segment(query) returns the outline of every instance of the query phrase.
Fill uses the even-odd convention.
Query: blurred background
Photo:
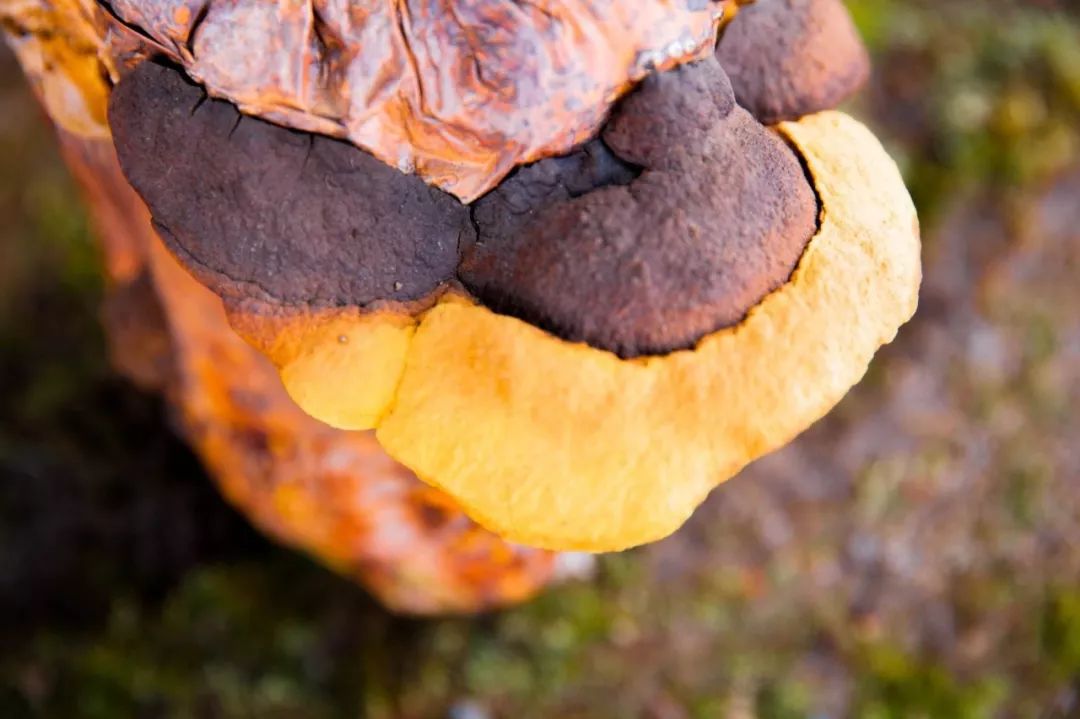
[[[839,408],[786,449],[755,464],[715,493],[679,534],[651,547],[601,558],[595,578],[555,588],[523,607],[483,617],[419,621],[390,616],[358,589],[307,559],[264,540],[220,499],[193,456],[172,433],[159,400],[139,393],[109,369],[98,314],[103,288],[89,226],[41,111],[35,106],[8,51],[0,51],[0,717],[578,717],[814,717],[1080,717],[1080,3],[1070,0],[852,0],[849,4],[876,58],[873,84],[850,109],[872,126],[901,165],[923,217],[925,278],[919,313]]]

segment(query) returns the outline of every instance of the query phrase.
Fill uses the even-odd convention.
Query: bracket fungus
[[[116,84],[108,104],[112,136],[126,178],[146,202],[161,239],[196,278],[221,297],[234,330],[275,364],[291,397],[310,415],[338,428],[372,431],[388,454],[458,502],[473,519],[511,541],[548,549],[617,550],[661,538],[678,528],[712,489],[752,460],[788,442],[838,402],[915,309],[920,273],[918,219],[898,170],[869,130],[834,108],[867,78],[868,59],[841,0],[569,0],[522,3],[400,2],[372,11],[320,2],[284,5],[208,0],[117,0],[107,14]]]

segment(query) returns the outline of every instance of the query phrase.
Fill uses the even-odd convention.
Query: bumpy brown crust
[[[725,29],[717,47],[716,55],[731,78],[739,104],[748,110],[762,123],[771,124],[834,108],[860,88],[868,78],[870,65],[866,50],[842,0],[759,0],[742,8]]]
[[[110,122],[125,175],[152,209],[159,234],[198,276],[219,294],[231,297],[256,296],[289,304],[332,305],[364,305],[379,300],[412,300],[425,296],[455,274],[460,244],[472,238],[466,210],[455,198],[424,183],[419,177],[402,173],[347,143],[285,129],[242,115],[228,102],[210,99],[175,70],[145,61],[117,85],[110,100]]]
[[[479,244],[467,253],[460,277],[489,308],[524,319],[571,341],[580,341],[630,357],[690,347],[705,334],[737,322],[768,293],[787,281],[816,226],[817,202],[796,156],[784,142],[735,105],[730,83],[712,58],[650,77],[620,104],[602,134],[606,144],[594,143],[570,158],[548,159],[520,171],[475,205]],[[600,187],[582,194],[575,190],[591,185]]]
[[[469,247],[459,275],[467,287],[492,308],[525,319],[560,336],[631,357],[689,347],[704,334],[739,321],[759,300],[786,280],[815,228],[816,201],[797,159],[784,143],[735,105],[731,87],[714,58],[650,77],[619,105],[603,135],[569,156],[545,160],[520,170],[472,208],[344,143],[291,131],[240,115],[229,103],[207,99],[176,70],[146,62],[119,82],[109,108],[120,159],[130,180],[151,207],[160,235],[191,270],[232,304],[249,299],[299,307],[357,307],[429,297],[456,275],[460,247]]]
[[[829,410],[864,373],[873,354],[915,310],[920,279],[918,221],[899,172],[872,133],[848,116],[828,111],[779,127],[805,159],[823,206],[822,221],[790,281],[759,303],[740,324],[706,335],[693,350],[628,360],[582,345],[561,341],[529,324],[450,297],[424,315],[410,343],[391,409],[376,428],[380,444],[422,478],[454,495],[470,515],[502,535],[531,546],[610,551],[661,538],[676,529],[716,484],[735,474],[746,463],[786,443]]]

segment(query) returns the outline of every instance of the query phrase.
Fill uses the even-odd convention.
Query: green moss
[[[314,597],[308,593],[330,578],[298,561],[283,561],[275,566],[249,565],[202,569],[189,575],[160,608],[153,610],[130,598],[115,599],[106,626],[94,637],[73,638],[47,634],[36,640],[33,653],[50,670],[54,686],[43,709],[47,715],[111,718],[121,716],[201,716],[209,712],[222,717],[273,716],[331,717],[350,705],[357,713],[363,706],[378,707],[380,686],[390,688],[394,682],[379,682],[379,657],[357,652],[341,661],[332,658],[325,626],[308,616],[305,607]],[[339,641],[355,650],[357,637],[338,637]],[[282,591],[278,582],[291,582],[298,592]]]
[[[755,715],[761,719],[803,719],[811,714],[811,705],[809,693],[806,687],[796,681],[775,681],[767,684],[758,691],[755,698]]]
[[[943,666],[925,658],[914,657],[894,647],[884,644],[864,646],[859,653],[859,661],[864,670],[860,671],[856,715],[876,719],[906,719],[913,717],[964,719],[989,719],[995,716],[1006,692],[1006,686],[999,680],[990,676],[964,682]]]
[[[1080,590],[1071,587],[1051,589],[1042,613],[1041,632],[1042,649],[1048,659],[1047,668],[1059,680],[1077,679],[1080,675]]]
[[[1067,13],[998,2],[897,2],[893,0],[852,0],[849,5],[876,58],[878,69],[894,67],[932,68],[932,74],[917,96],[899,99],[893,108],[887,98],[873,109],[872,119],[908,138],[901,164],[911,191],[925,219],[932,219],[942,200],[962,189],[987,186],[1009,189],[1035,182],[1071,165],[1080,155],[1079,61],[1080,31]]]

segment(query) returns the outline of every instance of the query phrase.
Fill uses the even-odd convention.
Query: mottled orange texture
[[[7,41],[16,54],[36,94],[55,123],[66,130],[82,136],[107,137],[106,98],[101,65],[97,57],[99,43],[94,8],[91,0],[3,0],[0,4],[0,30],[6,30]]]
[[[368,588],[391,609],[413,613],[475,612],[527,599],[549,582],[555,573],[556,555],[509,544],[470,521],[448,496],[424,484],[382,450],[370,432],[339,431],[309,417],[290,400],[273,366],[231,330],[221,300],[199,284],[173,260],[152,230],[146,208],[121,174],[103,111],[110,89],[99,61],[100,33],[92,0],[21,0],[0,6],[0,23],[21,33],[14,43],[32,86],[57,125],[65,160],[81,185],[98,232],[108,288],[104,315],[113,364],[144,389],[163,393],[176,413],[177,426],[207,467],[223,494],[269,536],[305,551]]]
[[[477,611],[527,599],[551,579],[554,555],[509,544],[471,522],[448,496],[422,483],[381,449],[371,433],[337,431],[309,417],[288,398],[272,365],[230,330],[220,299],[198,284],[175,261],[152,232],[146,210],[121,175],[110,143],[63,134],[62,144],[67,161],[83,187],[98,228],[110,279],[113,310],[106,313],[119,365],[142,382],[163,391],[176,411],[180,428],[210,470],[224,495],[267,534],[311,553],[340,572],[359,580],[392,609],[416,613]]]
[[[565,151],[594,135],[613,101],[650,70],[701,57],[711,53],[724,4],[719,0],[531,0],[522,3],[499,0],[388,0],[384,2],[308,0],[115,0],[109,5],[119,19],[146,34],[213,95],[233,100],[242,110],[296,128],[348,139],[396,168],[416,174],[469,202],[492,187],[516,165]]]

